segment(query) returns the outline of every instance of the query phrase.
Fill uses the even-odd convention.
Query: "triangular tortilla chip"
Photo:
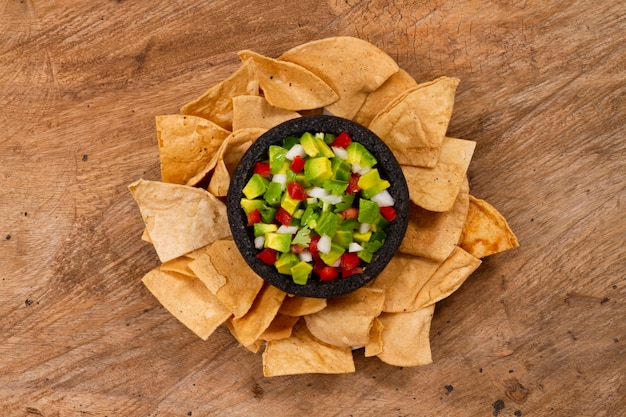
[[[283,302],[279,311],[282,314],[290,316],[302,316],[315,313],[321,310],[327,306],[327,300],[323,298],[314,298],[298,296],[291,297],[286,297]]]
[[[209,244],[216,240],[230,236],[230,229],[228,223],[225,204],[205,190],[183,185],[165,183],[141,179],[129,185],[129,189],[136,201],[152,242],[159,258],[163,263]]]
[[[436,165],[432,168],[426,168],[401,165],[409,190],[410,201],[427,210],[439,212],[447,211],[451,209],[464,180],[476,145],[474,141],[451,138],[444,138],[439,159]]]
[[[519,247],[519,243],[517,238],[500,212],[487,202],[470,195],[469,200],[469,209],[466,221],[460,240],[459,246],[473,255],[478,258],[483,258],[490,255]]]
[[[210,121],[203,118],[189,115],[165,115],[156,117],[156,124],[162,181],[171,183],[184,184],[205,166],[230,132]]]
[[[173,272],[181,274],[190,277],[197,278],[196,274],[189,268],[189,264],[193,259],[186,256],[182,256],[166,262],[161,265],[161,270],[164,272]]]
[[[248,50],[238,52],[242,60],[253,59],[255,68],[255,73],[264,96],[271,105],[284,109],[293,111],[314,109],[326,106],[336,101],[338,97],[334,90],[315,74],[304,67],[290,62],[276,60]]]
[[[353,37],[341,36],[317,40],[294,47],[283,54],[279,59],[295,63],[308,69],[327,83],[339,96],[339,101],[325,106],[331,114],[341,117],[352,119],[362,106],[368,94],[378,88],[391,76],[399,70],[398,65],[390,56],[369,42]]]
[[[194,333],[206,341],[217,327],[228,319],[230,313],[204,285],[196,278],[192,278],[172,272],[166,272],[157,267],[144,276],[142,281],[148,289],[169,312]]]
[[[299,321],[294,327],[291,336],[285,339],[269,341],[263,354],[263,373],[266,377],[309,373],[332,374],[350,373],[355,372],[354,360],[350,348],[342,348],[326,344],[316,339],[309,331],[303,321]]]
[[[382,334],[384,327],[381,321],[376,317],[373,322],[372,327],[370,331],[369,341],[365,347],[364,355],[367,357],[375,356],[379,354],[383,351],[383,343]]]
[[[458,78],[441,77],[433,81],[420,84],[405,95],[399,100],[395,100],[375,116],[368,127],[375,133],[389,146],[401,165],[432,167],[436,165],[452,113],[456,89],[459,82]]]
[[[233,74],[223,81],[212,87],[201,96],[194,100],[184,105],[180,110],[182,114],[199,116],[212,121],[227,130],[232,130],[232,98],[241,95],[259,95],[259,85],[254,73],[254,65],[252,60],[245,60]]]
[[[292,330],[299,317],[289,316],[281,314],[277,314],[273,320],[268,328],[261,334],[260,339],[267,341],[284,339],[290,337],[292,333]]]
[[[233,131],[246,128],[258,128],[269,129],[274,127],[283,122],[296,118],[301,117],[299,113],[273,106],[263,97],[257,96],[239,96],[233,98]]]

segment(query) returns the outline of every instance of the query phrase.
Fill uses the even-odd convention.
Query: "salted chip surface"
[[[375,116],[368,127],[375,133],[389,146],[401,165],[432,167],[436,166],[452,113],[456,88],[459,82],[458,78],[446,77],[441,77],[429,82],[420,84],[416,87],[392,102]]]
[[[476,257],[483,258],[490,255],[519,247],[519,243],[517,238],[509,226],[504,216],[488,202],[470,195],[469,200],[469,209],[465,225],[460,240],[459,246]]]
[[[396,366],[416,366],[430,364],[432,360],[429,337],[432,318],[434,313],[435,305],[432,305],[425,308],[411,312],[403,313],[383,313],[378,317],[383,326],[382,337],[383,350],[376,355],[380,360],[388,364]]]
[[[283,122],[297,118],[302,116],[297,112],[283,109],[272,105],[263,97],[242,95],[233,98],[233,131],[248,128],[260,128],[269,129],[274,127]]]
[[[466,140],[446,137],[443,142],[439,159],[433,168],[429,168],[401,165],[409,190],[409,197],[412,202],[425,209],[431,211],[441,212],[450,210],[463,183],[477,142]]]
[[[379,354],[383,351],[383,343],[382,334],[384,327],[382,323],[378,317],[374,319],[372,327],[370,331],[370,335],[368,343],[365,347],[364,355],[367,357],[375,356]]]
[[[165,272],[174,272],[190,277],[196,277],[196,275],[189,267],[190,262],[194,260],[186,256],[179,257],[161,264],[161,270]]]
[[[467,215],[469,204],[469,183],[465,180],[456,198],[454,205],[448,212],[434,212],[426,210],[412,203],[409,212],[409,221],[406,233],[399,249],[400,252],[422,257],[442,262],[446,259],[457,245],[463,229]]]
[[[324,107],[332,114],[341,117],[352,119],[363,105],[369,93],[376,90],[391,76],[399,70],[397,63],[383,51],[367,41],[352,37],[340,36],[317,40],[296,46],[283,54],[278,59],[295,63],[308,69],[327,83],[339,96],[339,100]]]
[[[157,267],[149,272],[143,277],[142,282],[161,304],[175,317],[198,336],[206,341],[216,328],[227,320],[231,313],[217,299],[198,279],[189,277],[173,272],[164,271]]]
[[[272,321],[267,329],[261,334],[260,339],[265,341],[278,340],[287,338],[291,336],[293,327],[299,319],[299,317],[289,316],[278,313]]]
[[[283,302],[279,311],[282,314],[290,316],[302,316],[315,313],[323,309],[327,306],[327,300],[323,298],[316,298],[297,296],[286,297]]]
[[[421,257],[400,253],[396,253],[388,264],[378,276],[371,283],[371,288],[378,288],[384,291],[384,297],[383,312],[409,312],[419,309],[419,297],[420,291],[435,273],[441,264],[441,262]]]
[[[292,335],[288,338],[268,342],[262,356],[263,362],[263,373],[265,377],[310,373],[331,374],[354,373],[355,369],[354,361],[351,349],[338,347],[321,342],[312,335],[301,319],[293,328]]]
[[[162,182],[184,184],[200,170],[204,167],[224,140],[231,133],[216,124],[204,118],[188,115],[164,115],[156,117],[156,125]]]
[[[365,346],[369,341],[369,337],[374,318],[381,313],[384,300],[384,293],[381,289],[362,287],[348,294],[328,299],[326,308],[316,313],[304,316],[307,327],[317,339],[335,346],[344,347]]]
[[[227,130],[232,130],[232,119],[233,115],[232,98],[241,95],[259,95],[259,84],[255,76],[253,60],[244,60],[237,70],[230,76],[221,82],[213,86],[200,96],[192,101],[185,104],[180,110],[182,114],[199,116],[212,121]]]
[[[261,55],[249,50],[244,50],[237,53],[243,62],[251,58],[254,62],[255,74],[266,100],[272,105],[284,109],[293,111],[314,109],[326,106],[334,102],[339,98],[336,92],[323,80],[315,74],[304,67],[291,62],[282,61]]]
[[[205,246],[219,239],[230,236],[225,204],[205,190],[188,186],[140,179],[128,186],[138,206],[152,242],[159,258],[163,263]]]

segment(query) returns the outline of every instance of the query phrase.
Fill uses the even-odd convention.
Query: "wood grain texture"
[[[454,415],[489,416],[617,416],[626,414],[626,231],[625,48],[626,10],[619,1],[356,1],[350,0],[169,2],[0,0],[0,416],[111,416],[252,415],[389,416]],[[433,364],[418,368],[396,368],[356,354],[356,374],[262,378],[261,357],[240,347],[223,327],[205,343],[177,322],[140,284],[141,276],[159,263],[153,249],[139,239],[144,225],[126,186],[137,178],[159,179],[154,116],[171,113],[234,71],[239,61],[235,51],[246,48],[272,57],[305,41],[335,35],[359,36],[381,47],[420,82],[444,75],[461,78],[449,135],[478,141],[469,173],[472,193],[490,202],[506,216],[522,244],[520,249],[490,257],[454,295],[437,304],[431,332]]]

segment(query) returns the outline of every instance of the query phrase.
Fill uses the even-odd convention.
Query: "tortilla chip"
[[[228,319],[230,313],[197,278],[192,278],[172,272],[168,272],[155,268],[144,276],[142,281],[147,288],[168,311],[195,334],[205,340],[214,332],[217,327]]]
[[[365,347],[365,351],[364,353],[365,357],[375,356],[383,352],[383,343],[382,334],[384,327],[378,317],[373,320],[373,325],[370,332],[369,342]]]
[[[290,316],[302,316],[315,313],[323,309],[327,306],[327,300],[323,298],[315,298],[296,296],[291,297],[286,297],[279,311],[282,314]]]
[[[383,347],[383,351],[377,355],[379,359],[388,364],[398,366],[416,366],[430,364],[432,360],[429,337],[431,323],[434,312],[435,306],[430,306],[413,312],[403,313],[383,313],[379,318],[383,326],[382,337]]]
[[[233,98],[233,131],[246,128],[258,128],[269,129],[274,127],[283,122],[296,118],[301,117],[299,113],[273,106],[263,97],[257,96],[239,96]]]
[[[184,275],[188,277],[196,278],[196,274],[189,268],[189,264],[193,259],[186,256],[182,256],[166,262],[161,265],[161,270],[164,272],[173,272]]]
[[[423,257],[442,262],[448,257],[458,242],[466,220],[469,203],[469,186],[467,180],[465,180],[458,194],[452,209],[446,212],[432,212],[410,203],[409,222],[404,238],[399,248],[400,252]]]
[[[293,327],[297,321],[298,321],[299,317],[289,316],[278,313],[267,329],[261,334],[260,339],[265,341],[278,340],[287,338],[291,336]]]
[[[232,321],[226,321],[225,324],[226,326],[229,330],[232,336],[244,347],[253,353],[257,353],[261,348],[264,345],[265,341],[261,339],[258,339],[252,343],[247,345],[244,345],[239,339],[233,326],[231,322]]]
[[[279,59],[285,61],[292,62],[306,68],[326,82],[339,96],[339,100],[324,107],[331,113],[337,116],[352,119],[357,113],[367,98],[368,93],[375,91],[391,76],[399,70],[397,63],[387,54],[369,42],[353,37],[341,36],[317,40],[297,46],[284,53]]]
[[[237,53],[243,61],[250,59],[254,60],[255,73],[264,96],[271,105],[284,109],[293,111],[314,109],[326,106],[336,101],[338,97],[334,90],[315,74],[304,67],[290,62],[281,61],[261,55],[252,51],[246,50]]]
[[[414,88],[419,84],[403,69],[400,69],[389,78],[376,90],[368,94],[363,104],[353,119],[356,122],[367,127],[377,114],[397,97],[406,92]]]
[[[162,181],[171,183],[184,184],[205,166],[230,132],[210,121],[203,118],[189,115],[165,115],[156,117],[156,124]]]
[[[225,204],[205,190],[187,186],[140,179],[129,185],[129,189],[138,204],[143,219],[158,256],[163,263],[209,244],[216,240],[230,236]]]
[[[236,335],[238,340],[245,346],[250,345],[259,339],[260,337],[270,325],[276,316],[284,298],[286,293],[273,286],[265,283],[261,290],[258,294],[252,306],[246,314],[240,318],[232,318],[230,322]]]
[[[439,160],[433,168],[428,168],[409,166],[401,166],[402,170],[407,182],[410,200],[426,210],[440,212],[447,211],[451,209],[464,180],[476,145],[474,141],[451,138],[445,138],[441,148]]]
[[[492,205],[485,201],[469,195],[469,209],[466,221],[460,240],[459,246],[473,255],[478,258],[483,258],[490,255],[519,247],[518,239],[510,228],[505,218]]]
[[[385,294],[383,308],[383,312],[408,312],[418,310],[417,299],[421,289],[435,273],[441,264],[441,262],[421,257],[401,253],[397,253],[383,270],[374,280],[369,286],[383,290]]]
[[[311,334],[303,322],[299,321],[294,327],[290,338],[273,341],[269,341],[263,354],[263,373],[265,377],[309,373],[332,374],[350,373],[355,372],[355,367],[351,349],[329,345],[318,340]]]
[[[252,60],[245,60],[235,72],[229,77],[211,88],[198,98],[184,105],[180,110],[182,114],[199,116],[212,121],[226,130],[232,130],[232,119],[233,115],[232,98],[241,95],[259,95],[259,85],[254,73],[254,65]]]
[[[428,167],[434,167],[437,162],[452,113],[456,88],[459,82],[458,78],[441,77],[433,81],[420,84],[399,100],[395,100],[375,116],[368,127],[375,133],[389,146],[401,165]]]
[[[152,243],[152,241],[149,235],[147,228],[144,228],[143,232],[142,233],[141,240],[142,240],[148,243]]]
[[[369,337],[374,318],[381,313],[384,300],[384,292],[378,289],[363,287],[348,294],[328,299],[326,308],[316,313],[304,316],[308,329],[317,339],[338,347],[348,347],[365,346],[369,341]]]

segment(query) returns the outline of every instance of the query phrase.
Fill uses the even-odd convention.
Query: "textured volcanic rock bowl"
[[[409,214],[409,200],[407,184],[397,160],[387,146],[372,132],[363,126],[346,119],[333,116],[320,115],[298,118],[280,124],[260,136],[245,153],[232,176],[227,198],[227,210],[229,223],[235,243],[246,261],[253,270],[267,282],[290,294],[309,297],[326,298],[346,294],[361,287],[375,278],[385,267],[397,251],[404,236],[407,227]],[[388,190],[395,200],[396,218],[386,229],[387,237],[383,246],[375,253],[371,263],[367,263],[363,273],[353,275],[347,278],[338,278],[332,281],[320,281],[316,275],[312,274],[306,285],[295,284],[290,276],[278,273],[274,267],[266,264],[256,257],[259,251],[254,247],[254,237],[252,228],[247,226],[247,218],[239,202],[243,196],[242,190],[251,176],[256,162],[266,155],[270,144],[282,144],[282,140],[289,135],[300,135],[308,131],[313,133],[318,132],[338,134],[345,131],[351,136],[352,140],[363,144],[377,159],[377,166],[382,178],[386,179],[392,184]]]

